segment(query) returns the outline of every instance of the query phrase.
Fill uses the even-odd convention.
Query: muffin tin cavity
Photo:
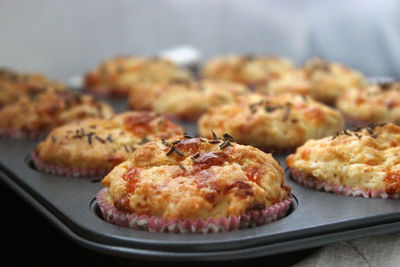
[[[366,199],[358,197],[344,197],[310,189],[292,180],[290,171],[285,172],[286,182],[291,188],[293,200],[285,217],[274,222],[257,227],[224,233],[204,234],[162,234],[130,229],[108,223],[103,218],[95,196],[102,188],[100,182],[103,176],[79,179],[40,172],[34,165],[30,154],[35,148],[38,142],[30,140],[15,140],[0,138],[0,180],[12,188],[45,216],[52,223],[69,238],[87,248],[121,257],[157,260],[233,260],[272,255],[334,243],[378,234],[398,232],[400,225],[400,201],[387,199]],[[197,124],[177,121],[191,135],[197,135]],[[120,100],[108,99],[117,111],[125,111],[127,106],[124,99]],[[286,155],[274,156],[281,163],[282,169],[286,168]]]

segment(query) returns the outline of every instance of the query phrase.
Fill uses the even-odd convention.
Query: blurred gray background
[[[79,1],[23,0],[0,0],[0,65],[22,70],[43,72],[54,78],[66,79],[74,75],[81,74],[96,65],[101,61],[115,55],[128,54],[150,54],[182,44],[188,44],[200,49],[205,59],[212,56],[236,52],[272,54],[288,57],[299,64],[311,56],[318,55],[328,59],[340,61],[362,70],[366,75],[400,77],[400,1],[390,0],[381,1],[343,0],[332,1],[290,0],[276,1],[254,0],[249,1],[207,0],[172,0],[168,1],[150,0]]]

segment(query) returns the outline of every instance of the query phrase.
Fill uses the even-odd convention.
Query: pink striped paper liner
[[[151,232],[168,233],[178,233],[182,234],[191,233],[204,233],[225,232],[248,228],[263,225],[277,220],[282,218],[286,215],[292,201],[292,197],[289,197],[283,201],[263,210],[257,211],[252,211],[247,214],[243,214],[238,216],[222,217],[218,218],[200,219],[195,220],[189,219],[182,220],[178,219],[171,220],[167,218],[162,218],[155,216],[139,215],[132,213],[123,212],[112,206],[105,200],[104,195],[107,189],[108,188],[103,188],[96,196],[97,201],[104,219],[105,220],[113,224],[138,230],[142,230]]]
[[[82,168],[62,167],[55,165],[45,163],[40,160],[35,152],[31,152],[31,157],[34,165],[36,169],[42,172],[62,176],[79,177],[83,177],[88,178],[102,176],[106,175],[110,170],[106,169],[100,169]]]
[[[14,139],[28,139],[37,140],[43,138],[47,135],[47,131],[26,131],[14,129],[0,129],[0,137],[4,137]]]
[[[367,190],[350,186],[338,185],[331,183],[326,183],[319,180],[313,177],[306,176],[299,171],[291,168],[291,171],[293,180],[302,185],[316,190],[322,191],[329,192],[340,195],[357,197],[372,198],[377,198],[388,199],[386,198],[398,199],[400,198],[400,194],[396,193],[397,194],[389,194],[382,190],[375,190],[369,189]]]

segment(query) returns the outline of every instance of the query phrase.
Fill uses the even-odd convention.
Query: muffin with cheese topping
[[[229,103],[235,102],[238,97],[246,93],[247,89],[243,85],[231,82],[222,81],[201,80],[203,81],[183,82],[172,82],[168,84],[155,84],[148,86],[138,87],[131,91],[130,98],[130,105],[133,110],[149,110],[175,118],[186,120],[196,120],[211,107],[214,107]]]
[[[22,98],[15,103],[7,105],[0,110],[0,135],[15,138],[39,138],[44,136],[51,130],[56,127],[72,121],[88,118],[110,118],[113,114],[113,110],[108,104],[96,100],[92,97],[88,95],[80,95],[68,92],[60,92],[49,91],[38,95],[34,98]]]
[[[361,89],[353,89],[346,92],[339,97],[336,105],[339,110],[344,116],[349,126],[353,127],[360,125],[366,125],[370,123],[382,123],[387,122],[400,123],[400,82],[391,82],[389,83],[383,83],[370,85]]]
[[[255,148],[236,144],[229,135],[225,135],[223,140],[216,137],[212,141],[201,137],[196,138],[186,135],[166,140],[154,140],[138,148],[129,159],[116,167],[103,179],[102,183],[106,188],[100,191],[97,198],[104,219],[112,223],[137,229],[159,232],[200,233],[227,231],[264,224],[285,215],[291,202],[290,193],[290,187],[285,184],[285,177],[282,169],[278,163],[273,157]]]
[[[101,95],[127,96],[131,88],[138,86],[156,83],[165,83],[176,80],[183,81],[187,81],[192,79],[192,76],[189,71],[181,68],[168,60],[156,57],[122,56],[120,56],[103,62],[95,69],[87,73],[85,77],[85,88],[90,92]]]
[[[205,65],[203,69],[203,77],[211,79],[224,80],[242,83],[253,88],[258,88],[263,87],[272,79],[277,79],[286,72],[294,69],[294,65],[289,59],[272,56],[250,55],[231,55],[227,56],[222,56],[211,59]]]
[[[264,87],[260,87],[258,91],[269,93],[295,93],[303,95],[311,95],[312,91],[312,87],[310,82],[302,71],[295,69],[294,70],[290,70],[283,73],[278,77],[269,80],[268,82]]]
[[[17,100],[23,97],[33,97],[40,93],[51,90],[60,92],[65,91],[65,87],[62,83],[50,80],[42,74],[30,73],[18,73],[10,70],[4,69],[0,69],[0,107],[17,102]]]
[[[140,146],[148,142],[154,138],[162,138],[166,139],[183,133],[183,129],[162,116],[147,112],[127,112],[115,116],[107,120],[105,119],[93,118],[71,123],[54,129],[45,140],[39,143],[32,155],[35,165],[39,170],[50,173],[67,176],[94,176],[108,173],[113,167],[124,161]]]
[[[306,77],[311,84],[311,96],[315,99],[331,105],[335,104],[337,97],[348,90],[354,88],[359,88],[365,85],[366,83],[365,79],[361,73],[348,67],[338,63],[325,61],[319,58],[313,58],[304,65],[302,69]]]
[[[344,125],[343,119],[340,113],[333,109],[306,96],[295,94],[262,95],[256,92],[245,97],[237,103],[216,108],[211,109],[201,117],[198,123],[200,135],[210,137],[209,131],[211,129],[219,135],[226,132],[233,136],[239,143],[255,146],[265,151],[273,151],[279,154],[291,152],[310,138],[319,138],[333,134],[343,129]]]
[[[317,140],[310,140],[297,149],[296,153],[290,155],[287,159],[287,166],[291,169],[294,180],[304,185],[312,188],[349,196],[353,196],[390,198],[400,198],[400,163],[399,159],[400,151],[400,127],[393,124],[375,126],[371,125],[365,128],[361,128],[352,130],[345,130],[333,136]]]

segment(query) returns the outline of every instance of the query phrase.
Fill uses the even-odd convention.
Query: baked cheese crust
[[[22,97],[31,97],[43,92],[51,90],[60,92],[65,90],[65,85],[59,82],[50,80],[45,76],[41,74],[33,73],[19,73],[6,69],[0,69],[0,107],[10,104],[14,103]]]
[[[163,83],[176,80],[180,80],[184,81],[192,79],[192,75],[188,71],[181,68],[168,60],[155,57],[121,56],[103,62],[95,69],[87,73],[85,77],[85,87],[91,92],[103,95],[120,95],[124,96],[128,95],[131,88],[144,84]]]
[[[311,95],[312,91],[312,87],[310,81],[306,77],[305,73],[300,70],[295,69],[293,70],[287,71],[283,73],[278,77],[273,79],[270,79],[266,86],[259,88],[259,91],[270,93],[295,93],[303,95]]]
[[[371,126],[355,131],[347,130],[333,136],[317,140],[309,140],[294,153],[287,158],[287,166],[299,172],[306,177],[312,177],[321,181],[329,183],[367,190],[381,190],[389,194],[400,193],[400,127],[393,124],[388,124],[383,126]]]
[[[205,65],[203,69],[203,75],[205,78],[222,80],[237,82],[256,88],[265,86],[269,80],[279,78],[284,73],[294,69],[294,65],[289,59],[272,56],[244,55],[229,55],[227,56],[222,56],[211,59]]]
[[[321,101],[328,104],[334,104],[338,96],[350,89],[355,88],[359,88],[365,85],[366,83],[365,79],[361,73],[346,66],[333,62],[328,62],[318,58],[314,58],[306,62],[302,70],[311,84],[311,96],[317,100]]]
[[[400,123],[400,82],[394,82],[392,83],[385,83],[370,85],[361,89],[353,89],[346,92],[339,97],[336,105],[341,112],[347,117],[361,121],[365,123],[382,123],[387,122]]]
[[[96,100],[92,97],[88,95],[78,95],[73,93],[48,91],[44,93],[40,94],[33,98],[22,98],[14,104],[7,105],[0,110],[0,129],[20,131],[36,131],[47,132],[56,127],[72,121],[93,117],[104,118],[109,118],[114,114],[111,108],[108,104]]]
[[[238,143],[250,145],[257,147],[265,151],[274,151],[278,153],[283,153],[291,151],[298,146],[303,144],[306,140],[313,138],[319,138],[333,134],[343,129],[344,125],[343,119],[340,113],[333,109],[306,96],[295,94],[291,94],[265,95],[257,93],[253,93],[245,96],[241,102],[234,104],[211,109],[201,117],[198,123],[200,135],[210,137],[210,128],[218,134],[228,133],[234,137]]]
[[[209,140],[202,138],[194,138],[186,135],[166,140],[154,140],[138,148],[129,159],[116,167],[103,179],[102,184],[108,188],[105,194],[105,198],[107,202],[122,211],[133,212],[139,215],[157,216],[172,219],[193,219],[237,215],[253,210],[263,209],[282,201],[290,195],[290,187],[286,185],[284,173],[278,162],[274,160],[272,156],[252,147],[239,145],[231,141],[231,137],[225,136],[224,140]]]
[[[35,150],[36,155],[41,162],[62,167],[79,168],[102,169],[110,170],[115,166],[124,161],[140,146],[148,142],[154,138],[169,138],[183,133],[183,129],[162,116],[147,112],[127,112],[115,116],[109,120],[94,118],[71,123],[57,128],[50,132],[46,139],[38,144]]]
[[[130,98],[130,105],[133,110],[150,110],[162,114],[183,119],[196,119],[211,107],[214,107],[229,103],[235,102],[239,96],[247,92],[246,87],[240,84],[224,81],[219,81],[204,80],[196,82],[175,82],[167,84],[155,84],[148,86],[137,87],[131,91]]]

